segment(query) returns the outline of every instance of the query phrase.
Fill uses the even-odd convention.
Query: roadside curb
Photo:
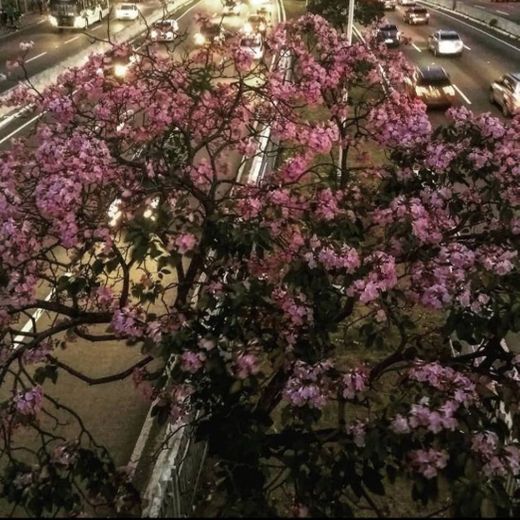
[[[505,36],[509,38],[515,42],[520,43],[520,37],[512,33],[503,30],[496,26],[492,26],[485,22],[476,18],[471,17],[463,13],[446,8],[438,4],[424,0],[419,0],[420,3],[427,5],[427,6],[440,11],[462,19],[472,23],[476,25],[476,28],[483,30],[484,28],[488,31],[492,37],[494,32],[497,35]]]

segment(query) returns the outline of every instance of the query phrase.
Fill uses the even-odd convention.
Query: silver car
[[[498,105],[501,109],[504,116],[509,116],[515,114],[520,113],[520,72],[503,75],[500,79],[493,82],[490,87],[490,92],[489,94],[490,102]]]
[[[439,30],[432,34],[428,38],[428,48],[432,51],[435,56],[444,55],[454,55],[459,56],[463,54],[464,44],[457,32],[449,30]]]

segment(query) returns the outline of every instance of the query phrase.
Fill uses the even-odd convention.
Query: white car
[[[173,41],[175,37],[179,30],[178,22],[173,19],[165,19],[154,23],[150,35],[152,40],[155,41],[162,42]]]
[[[118,20],[136,20],[139,15],[139,10],[136,4],[132,3],[122,3],[116,5],[115,10],[115,18]]]
[[[428,47],[435,56],[444,55],[454,55],[459,56],[463,54],[464,45],[462,40],[457,32],[449,30],[439,30],[428,36]]]
[[[243,37],[240,41],[240,47],[246,50],[250,53],[254,60],[259,60],[263,58],[264,52],[264,47],[263,38],[259,35],[254,35]]]
[[[514,114],[520,114],[520,72],[514,73],[504,74],[501,78],[493,82],[490,87],[489,97],[491,103],[496,104],[500,107],[504,116],[510,116]]]
[[[399,5],[404,6],[412,6],[416,5],[416,4],[415,0],[399,0]]]

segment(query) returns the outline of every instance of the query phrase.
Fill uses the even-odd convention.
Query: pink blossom
[[[189,233],[185,233],[178,236],[175,240],[175,244],[177,247],[177,251],[182,255],[194,249],[197,243],[197,238],[193,234]]]
[[[409,455],[411,465],[414,470],[422,474],[425,478],[430,479],[436,477],[438,474],[438,470],[446,468],[449,457],[448,453],[444,450],[436,450],[431,448],[427,450],[415,450],[410,452]]]
[[[14,398],[15,407],[17,412],[25,416],[37,417],[43,405],[43,390],[39,385],[30,390],[18,393]]]
[[[182,370],[193,374],[200,370],[204,366],[206,359],[206,355],[202,352],[198,352],[186,351],[181,354],[180,358],[181,368]]]
[[[368,371],[364,368],[355,368],[345,374],[342,379],[342,396],[346,399],[352,400],[361,398],[363,394],[368,388]]]
[[[399,414],[397,414],[395,418],[391,421],[390,429],[394,432],[398,434],[405,434],[411,432],[410,427],[406,418]]]
[[[240,379],[245,379],[252,375],[256,375],[260,370],[260,364],[257,356],[251,353],[243,353],[238,356],[235,363],[235,372],[236,376]]]

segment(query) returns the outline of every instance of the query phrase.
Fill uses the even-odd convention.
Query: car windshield
[[[436,75],[432,76],[419,76],[417,84],[421,86],[448,86],[452,84],[450,80],[447,76]]]
[[[387,25],[380,28],[381,31],[390,32],[395,32],[397,31],[397,27],[394,25]]]
[[[171,24],[168,22],[158,22],[153,26],[157,29],[162,30],[171,30]]]
[[[417,14],[426,14],[427,12],[428,11],[424,8],[413,8],[411,9],[412,13]]]
[[[445,40],[460,40],[460,38],[458,34],[456,33],[440,33],[440,39]]]
[[[124,10],[132,10],[136,9],[136,6],[132,4],[123,4],[119,6],[119,9]]]

